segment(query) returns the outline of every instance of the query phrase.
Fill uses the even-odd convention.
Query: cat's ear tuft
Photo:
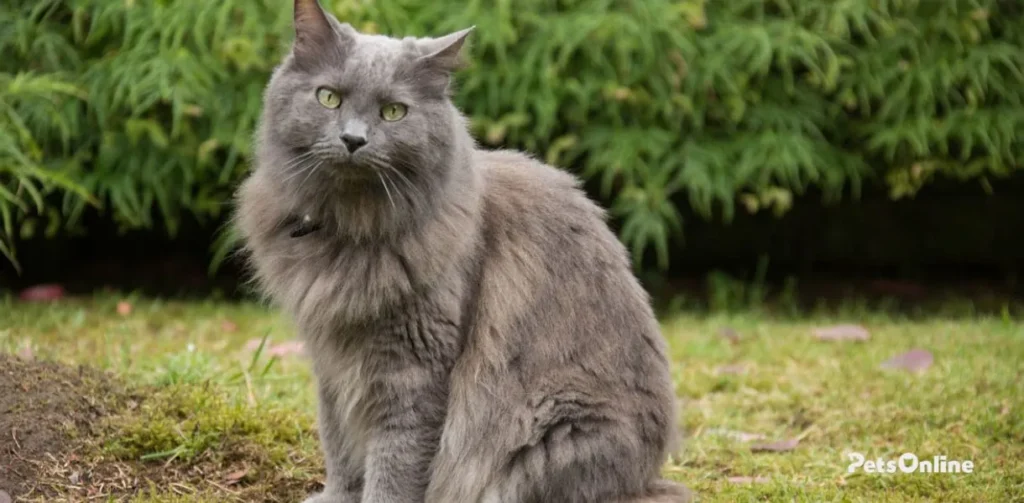
[[[338,34],[328,15],[322,8],[317,0],[294,0],[294,15],[295,41],[292,49],[298,59],[311,59],[339,45]]]
[[[462,49],[469,34],[474,31],[475,25],[439,38],[429,39],[419,42],[424,55],[420,57],[421,62],[433,67],[438,70],[449,73],[461,68],[464,64],[462,57]]]

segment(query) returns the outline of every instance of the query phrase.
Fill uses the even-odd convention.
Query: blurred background
[[[457,103],[467,112],[482,146],[522,149],[585,178],[589,193],[612,211],[614,225],[651,289],[706,297],[708,285],[740,281],[834,297],[854,288],[867,294],[904,296],[950,289],[979,295],[1020,293],[1017,280],[1024,257],[1024,28],[1024,7],[1015,1],[909,0],[864,1],[540,0],[446,2],[325,0],[326,8],[365,32],[432,36],[475,24],[468,68],[458,76]],[[122,0],[8,0],[0,10],[0,229],[0,284],[11,290],[52,282],[82,293],[106,286],[162,294],[239,294],[239,267],[231,257],[233,241],[224,227],[234,188],[249,166],[262,89],[291,39],[290,3],[279,0]]]
[[[483,148],[518,148],[582,177],[591,196],[610,210],[611,224],[632,255],[637,275],[652,294],[669,348],[685,447],[665,465],[665,475],[689,484],[706,501],[1020,502],[1024,487],[1024,286],[1024,2],[1008,0],[320,0],[327,10],[366,33],[435,36],[474,25],[467,68],[458,74],[456,99]],[[311,375],[290,321],[250,291],[228,222],[234,190],[249,168],[263,88],[293,38],[291,0],[3,0],[0,4],[0,501],[131,501],[140,502],[298,501],[324,484]],[[891,460],[904,453],[975,462],[975,474],[873,474],[847,469],[850,452]]]

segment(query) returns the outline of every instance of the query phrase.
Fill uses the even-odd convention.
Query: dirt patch
[[[122,394],[120,388],[105,374],[83,367],[70,367],[51,362],[27,361],[13,356],[0,354],[0,491],[5,491],[16,499],[33,491],[40,476],[40,467],[51,460],[65,458],[78,437],[87,432],[102,417],[108,414],[112,406]]]
[[[292,411],[258,409],[234,402],[218,387],[205,384],[146,387],[129,386],[98,370],[37,361],[0,353],[0,503],[10,494],[14,502],[124,501],[140,497],[146,501],[187,501],[276,502],[296,501],[322,486],[323,469],[311,424],[296,420]]]

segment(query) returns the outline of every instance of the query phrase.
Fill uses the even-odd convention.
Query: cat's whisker
[[[396,168],[390,165],[385,164],[384,167],[397,176],[403,181],[409,189],[418,193],[422,196],[422,192],[406,175]]]
[[[301,166],[297,166],[292,173],[287,176],[283,181],[286,182],[299,175],[304,174],[313,169],[317,165],[319,161],[315,159],[308,159],[302,163],[301,162]]]
[[[403,176],[398,171],[391,170],[392,173],[398,175],[398,179],[402,182],[406,190],[399,190],[398,183],[392,182],[395,188],[404,199],[413,207],[417,206],[417,200],[422,200],[426,197],[421,189],[413,184],[408,178]]]
[[[412,204],[413,202],[408,193],[410,190],[418,193],[420,192],[402,173],[398,171],[384,159],[378,156],[374,156],[369,160],[369,164],[379,175],[383,174],[388,180],[398,194],[406,199]],[[389,172],[398,175],[403,183],[409,190],[400,190],[399,186],[389,174]]]
[[[300,185],[304,185],[315,172],[319,170],[320,166],[322,167],[323,161],[319,160],[308,169],[308,173]]]
[[[304,161],[294,169],[292,173],[283,180],[285,183],[295,177],[303,174],[307,174],[314,170],[318,164],[322,162],[317,158],[311,158]]]
[[[309,164],[302,167],[304,168],[295,170],[295,171],[287,176],[283,181],[286,182],[295,178],[300,175],[306,174],[308,170],[312,168],[312,163]]]
[[[379,158],[375,158],[373,164],[379,169],[384,169],[398,176],[398,177],[408,189],[408,191],[415,193],[417,197],[421,198],[425,197],[423,190],[412,182],[405,173],[388,162]],[[397,184],[394,184],[397,191]]]
[[[312,150],[294,157],[285,162],[282,169],[286,171],[291,169],[313,156],[316,152]]]
[[[406,200],[411,207],[415,207],[415,201],[411,198],[410,193],[412,191],[419,191],[413,186],[406,181],[402,180],[410,190],[402,190],[399,186],[389,174],[385,171],[385,175],[391,183],[396,192]]]
[[[387,195],[393,209],[393,210],[397,210],[397,208],[392,197],[389,188],[388,190],[388,185],[381,171],[377,170],[376,173]]]
[[[311,251],[303,254],[295,254],[279,255],[279,257],[294,260],[298,262],[305,262],[311,259],[321,253],[321,250],[315,249]]]

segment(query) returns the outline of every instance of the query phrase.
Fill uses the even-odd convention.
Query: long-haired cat
[[[323,11],[316,0],[294,0],[295,42],[266,89],[254,171],[239,189],[236,217],[260,288],[293,317],[311,355],[318,386],[319,426],[327,473],[324,491],[306,501],[320,503],[377,502],[475,503],[676,502],[688,500],[686,487],[658,478],[674,439],[677,411],[665,346],[646,294],[633,275],[625,249],[606,225],[603,211],[585,196],[574,177],[515,152],[479,150],[468,132],[466,121],[450,100],[450,78],[470,29],[437,38],[398,38],[362,34]]]

